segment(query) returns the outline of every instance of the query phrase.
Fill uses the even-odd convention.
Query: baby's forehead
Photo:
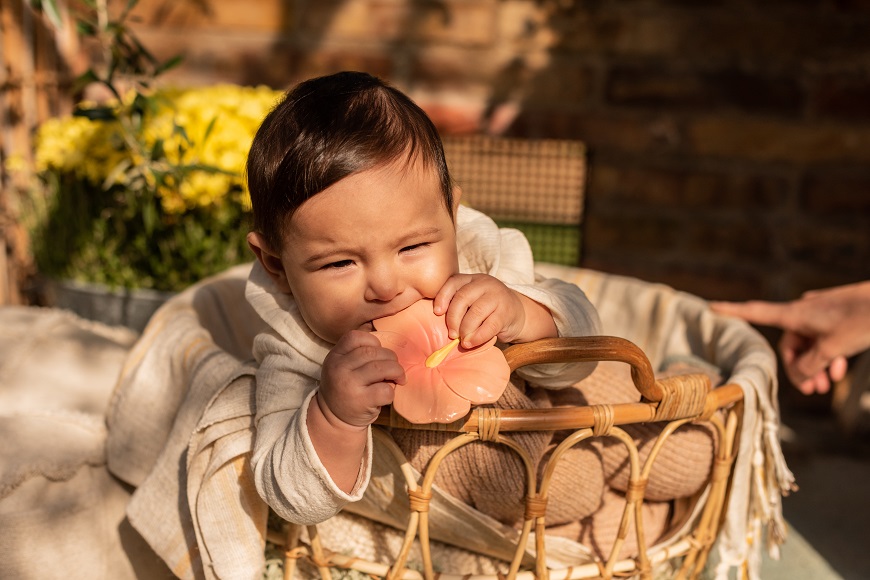
[[[429,213],[452,215],[450,200],[445,194],[440,174],[433,164],[404,158],[377,164],[370,168],[351,173],[314,194],[298,206],[284,221],[284,232],[292,236],[301,229],[305,229],[312,220],[319,222],[323,228],[332,228],[333,224],[329,220],[323,221],[323,215],[328,214],[340,218],[348,216],[347,206],[352,206],[359,215],[369,215],[374,227],[379,227],[377,223],[383,224],[383,218],[403,219],[401,213],[409,207],[404,201],[411,198],[427,206]]]

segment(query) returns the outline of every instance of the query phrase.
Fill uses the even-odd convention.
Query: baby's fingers
[[[355,370],[361,384],[370,386],[382,383],[385,384],[403,384],[407,381],[404,370],[397,361],[393,352],[389,351],[393,358],[381,358],[368,360],[359,365]]]
[[[461,344],[464,348],[473,348],[485,343],[499,334],[504,326],[495,306],[481,301],[472,305],[468,310],[460,325],[459,335],[462,339]]]
[[[357,330],[351,330],[342,336],[329,353],[339,356],[347,356],[353,354],[357,349],[366,347],[377,348],[381,347],[380,341],[371,333]]]
[[[473,278],[471,275],[461,274],[455,274],[448,279],[440,289],[433,300],[433,312],[437,315],[441,315],[447,313],[456,293],[463,287],[472,282]]]
[[[468,284],[455,294],[445,316],[448,332],[450,339],[461,338],[463,347],[472,348],[487,341],[498,334],[502,330],[501,325],[496,319],[499,303],[496,297],[486,294],[482,285],[476,285]]]

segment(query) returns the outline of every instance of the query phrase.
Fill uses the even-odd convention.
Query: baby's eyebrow
[[[416,239],[423,238],[434,235],[440,233],[441,229],[435,225],[430,227],[422,228],[422,229],[410,232],[400,238],[399,241],[400,244],[410,240]]]
[[[303,265],[308,266],[319,262],[326,261],[330,259],[334,256],[338,256],[347,253],[342,250],[333,250],[331,249],[326,251],[314,254],[308,257],[304,260]]]

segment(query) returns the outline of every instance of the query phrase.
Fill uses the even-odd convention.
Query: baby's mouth
[[[372,321],[369,321],[362,324],[358,327],[358,331],[359,330],[370,332],[373,332],[375,329]]]

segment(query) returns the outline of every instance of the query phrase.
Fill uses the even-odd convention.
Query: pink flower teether
[[[433,300],[421,300],[399,313],[374,321],[375,335],[384,347],[394,351],[406,374],[406,384],[396,386],[393,408],[411,423],[449,423],[465,415],[473,404],[484,404],[496,401],[505,389],[511,372],[503,354],[494,344],[496,339],[470,350],[460,347],[458,339],[450,340],[444,316],[436,316],[433,312]]]

